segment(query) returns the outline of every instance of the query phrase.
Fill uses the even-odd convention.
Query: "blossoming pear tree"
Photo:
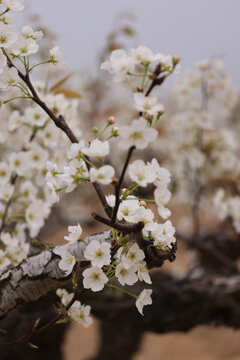
[[[81,294],[87,291],[98,292],[107,287],[124,292],[135,299],[138,311],[143,315],[143,306],[152,304],[149,269],[161,266],[165,260],[174,261],[176,246],[175,230],[169,218],[171,213],[167,206],[171,196],[169,171],[160,165],[156,157],[145,161],[141,158],[145,150],[156,141],[158,134],[156,128],[164,112],[164,107],[157,97],[151,94],[152,90],[163,83],[171,74],[179,71],[179,57],[155,53],[141,45],[127,53],[123,50],[113,50],[109,60],[102,63],[101,69],[112,74],[114,82],[126,82],[131,89],[133,106],[139,115],[126,125],[110,114],[101,130],[94,126],[90,139],[81,131],[78,120],[78,101],[50,91],[47,83],[32,77],[36,69],[48,66],[50,72],[65,65],[58,45],[49,50],[49,57],[38,62],[39,44],[43,35],[42,31],[35,31],[29,26],[24,26],[20,31],[16,30],[13,13],[23,10],[23,5],[17,0],[1,0],[0,5],[0,64],[1,116],[0,208],[1,214],[0,237],[1,244],[0,257],[1,284],[0,313],[2,317],[20,305],[37,299],[51,290],[56,290],[59,297],[58,314],[45,325],[34,324],[34,332],[19,339],[19,343],[30,343],[33,337],[57,323],[73,319],[87,328],[92,322],[89,305],[81,303]],[[92,217],[107,226],[108,230],[101,234],[84,237],[84,230],[81,225],[69,225],[65,245],[47,248],[35,254],[31,254],[31,246],[51,212],[53,205],[59,201],[62,193],[71,193],[77,186],[92,186],[101,203],[104,215],[92,212]],[[118,151],[125,154],[125,160],[121,170],[114,165],[114,158],[109,162],[112,147],[118,147]],[[124,289],[125,285],[131,286],[139,281],[149,285],[137,294]],[[151,198],[143,198],[138,195],[138,188],[152,187]],[[147,205],[155,203],[161,222]],[[72,292],[67,292],[62,286],[72,281]],[[13,104],[17,104],[15,111],[9,107]],[[125,179],[128,174],[129,182]]]

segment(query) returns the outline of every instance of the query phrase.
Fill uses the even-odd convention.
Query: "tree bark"
[[[19,306],[31,301],[34,301],[51,291],[63,286],[71,280],[71,274],[66,277],[64,272],[60,269],[58,265],[60,257],[55,254],[55,252],[58,247],[49,248],[35,255],[29,257],[15,268],[7,271],[0,276],[0,319]],[[84,258],[83,253],[86,245],[82,242],[78,241],[77,243],[64,245],[75,257],[80,259]],[[111,241],[111,232],[109,231],[104,232],[104,233],[93,235],[84,239],[87,243],[92,240],[107,241]]]

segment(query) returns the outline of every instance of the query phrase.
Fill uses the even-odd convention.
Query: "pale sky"
[[[106,35],[112,28],[116,15],[120,12],[129,10],[137,16],[135,27],[138,33],[138,44],[146,45],[154,51],[169,54],[178,54],[182,59],[181,63],[184,70],[189,67],[196,61],[215,55],[221,56],[224,60],[225,64],[234,80],[235,85],[240,87],[240,45],[239,34],[240,0],[120,0],[28,0],[21,0],[32,13],[37,13],[41,15],[43,24],[46,25],[58,35],[57,45],[61,47],[65,55],[65,59],[72,68],[83,68],[87,66],[94,67],[97,52],[103,46]],[[16,17],[23,17],[24,12],[16,13]]]

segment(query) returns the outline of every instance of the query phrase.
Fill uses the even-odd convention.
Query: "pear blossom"
[[[104,165],[98,169],[94,168],[91,168],[89,173],[91,182],[98,182],[104,185],[107,185],[111,183],[114,176],[115,172],[114,168],[110,165]]]
[[[139,280],[142,281],[146,282],[146,283],[150,284],[152,283],[147,266],[146,267],[146,263],[145,261],[141,261],[136,265],[138,265],[138,269],[137,274]]]
[[[73,293],[69,294],[66,289],[59,288],[58,290],[57,288],[56,295],[59,296],[63,305],[66,306],[69,304],[72,299],[74,295]]]
[[[154,214],[151,209],[147,209],[142,206],[141,206],[135,210],[134,213],[134,218],[133,216],[134,221],[132,222],[142,222],[144,223],[144,227],[143,232],[145,235],[147,231],[151,231],[153,224]]]
[[[127,55],[125,51],[121,49],[113,50],[110,56],[110,60],[105,62],[101,64],[100,69],[105,70],[109,72],[114,75],[114,81],[119,82],[123,81],[126,77],[129,72],[132,72],[134,65],[134,60],[130,57]]]
[[[8,183],[6,183],[0,187],[0,199],[7,201],[11,198],[14,192],[14,186]]]
[[[113,208],[115,205],[116,198],[115,195],[106,195],[105,197],[108,205]]]
[[[124,200],[120,203],[117,215],[118,220],[122,221],[121,220],[123,219],[129,222],[133,222],[134,220],[134,214],[136,209],[139,208],[139,202],[135,197],[131,196],[130,198],[130,196],[126,199],[128,200]]]
[[[158,224],[156,223],[154,224],[154,228],[151,232],[151,235],[154,239],[154,245],[155,245],[161,248],[164,247],[169,246],[167,247],[172,248],[172,243],[173,245],[176,241],[176,238],[174,237],[175,231],[175,229],[172,224],[170,220],[167,220],[166,222],[162,224]]]
[[[136,302],[136,306],[141,315],[143,315],[143,307],[146,305],[150,305],[152,304],[151,293],[152,295],[152,290],[150,289],[144,289],[140,294]]]
[[[39,127],[43,126],[46,122],[48,118],[48,115],[39,107],[34,106],[36,107],[27,108],[27,109],[25,112],[25,122],[31,125],[35,126],[39,126]]]
[[[51,62],[55,65],[63,65],[64,63],[63,57],[63,53],[60,50],[58,46],[56,46],[49,51],[50,53],[50,58]]]
[[[108,141],[104,141],[104,142],[98,139],[94,139],[90,144],[90,146],[86,148],[83,148],[82,151],[84,154],[90,157],[103,157],[109,154],[109,143]]]
[[[59,202],[60,198],[59,193],[59,189],[56,183],[52,182],[49,182],[49,180],[46,184],[48,188],[50,191],[50,199],[53,204],[57,202]]]
[[[17,39],[17,33],[16,33],[10,29],[10,27],[6,25],[0,23],[0,47],[3,48],[7,48],[11,46]]]
[[[165,168],[160,166],[157,160],[158,159],[153,158],[152,161],[147,163],[149,173],[150,172],[154,172],[155,176],[154,185],[158,187],[163,186],[169,183],[171,179],[171,176],[169,170]]]
[[[120,262],[116,267],[115,275],[120,284],[123,286],[126,284],[128,285],[132,285],[138,281],[138,278],[136,274],[137,267],[135,264],[132,266],[131,267],[127,266],[126,265],[124,261],[122,262]]]
[[[68,311],[68,314],[72,320],[73,320],[87,328],[88,327],[92,324],[93,321],[91,317],[89,316],[90,312],[91,309],[89,305],[80,305],[82,304],[78,301],[75,301]]]
[[[44,33],[40,30],[41,31],[32,31],[34,30],[30,27],[32,26],[26,25],[28,26],[23,26],[21,30],[21,35],[25,37],[27,39],[40,40],[42,38],[43,34]]]
[[[81,156],[83,148],[85,147],[85,143],[84,140],[82,140],[78,143],[75,143],[71,144],[71,146],[67,154],[67,155],[69,159],[78,158]]]
[[[0,24],[2,21],[2,24],[7,25],[9,26],[13,24],[14,20],[14,16],[13,15],[9,13],[7,13],[3,14],[0,18]]]
[[[24,7],[18,0],[3,0],[4,5],[11,10],[16,12],[21,11],[25,8]]]
[[[85,289],[90,289],[94,292],[101,291],[104,287],[104,285],[108,282],[108,278],[107,277],[104,273],[100,267],[94,266],[90,268],[84,270],[82,274],[83,274],[83,285]]]
[[[24,121],[24,116],[19,114],[21,113],[20,112],[16,110],[12,112],[9,118],[8,125],[8,127],[9,131],[13,131],[17,129]]]
[[[100,269],[103,265],[107,265],[110,264],[111,260],[111,251],[110,253],[111,248],[111,244],[106,242],[102,242],[102,243],[96,240],[92,240],[86,247],[85,251],[84,252],[84,257],[87,259],[91,260],[91,264],[94,266],[100,267]]]
[[[146,113],[154,116],[160,113],[162,114],[164,111],[164,107],[162,103],[160,103],[157,97],[151,95],[147,96],[146,97],[143,93],[137,92],[138,93],[134,93],[134,103],[135,101],[134,107],[140,112]]]
[[[80,240],[82,233],[82,228],[79,222],[77,226],[68,226],[68,230],[69,234],[68,236],[64,236],[64,239],[68,241],[69,244],[72,244],[79,240]]]
[[[127,253],[125,259],[124,264],[126,267],[130,267],[139,263],[145,258],[145,254],[144,254],[143,250],[140,249],[137,243],[134,243],[130,248]]]
[[[149,169],[149,166],[145,165],[144,161],[140,159],[141,160],[137,160],[130,164],[128,170],[129,175],[132,181],[137,183],[140,186],[145,187],[148,185],[146,184],[152,183],[155,179],[156,177],[154,172]]]
[[[29,157],[29,153],[27,152],[21,151],[18,153],[12,152],[9,156],[9,164],[12,171],[21,176],[22,175],[26,174],[26,171],[30,168]]]
[[[0,86],[1,90],[6,91],[15,85],[19,80],[18,72],[17,72],[16,68],[12,68],[14,67],[10,68],[6,68],[3,73],[0,73]],[[1,37],[1,33],[0,35]]]
[[[2,250],[0,250],[0,272],[1,272],[7,269],[7,268],[11,263],[10,259],[6,256],[6,252]]]
[[[2,185],[6,184],[9,180],[11,176],[12,171],[9,165],[5,162],[0,162],[0,185]]]
[[[7,64],[7,59],[5,55],[3,53],[1,49],[0,50],[0,73],[4,72],[3,71],[3,68],[5,68]]]
[[[36,144],[32,145],[28,153],[29,160],[32,168],[43,168],[47,160],[48,156],[48,152],[38,145]]]
[[[65,272],[65,276],[67,276],[72,272],[76,261],[74,256],[72,255],[66,250],[62,248],[59,248],[58,251],[58,255],[60,255],[61,259],[58,264],[59,268]]]
[[[137,149],[145,149],[148,145],[149,143],[154,141],[156,138],[158,134],[157,130],[148,127],[145,119],[143,118],[139,118],[138,120],[134,120],[131,125],[128,125],[120,127],[119,130],[120,139],[119,146],[123,149],[127,149],[132,146],[136,146]]]
[[[36,54],[38,52],[39,46],[36,42],[36,41],[31,38],[26,38],[22,36],[20,34],[17,41],[11,46],[11,51],[14,55],[19,56],[27,56],[32,54]]]
[[[67,193],[72,191],[75,189],[79,182],[84,181],[86,181],[88,177],[88,171],[85,162],[81,159],[78,161],[77,159],[73,159],[70,163],[70,166],[64,167],[64,171],[63,174],[59,174],[58,177],[59,180],[62,185],[63,186],[67,185],[68,186],[66,190]]]
[[[131,49],[130,54],[133,59],[135,63],[151,63],[159,60],[159,56],[158,54],[154,55],[152,51],[148,48],[145,46],[141,45],[136,48]]]
[[[164,219],[168,218],[171,214],[171,211],[164,206],[169,202],[169,201],[171,197],[171,193],[167,188],[166,186],[159,186],[161,187],[157,187],[154,191],[154,197],[158,208],[158,212],[160,216]]]

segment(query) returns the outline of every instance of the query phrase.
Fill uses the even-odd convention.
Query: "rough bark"
[[[71,275],[66,277],[64,272],[59,269],[58,264],[60,259],[61,258],[54,253],[57,247],[53,248],[50,248],[35,255],[30,256],[15,268],[7,271],[0,276],[0,318],[19,306],[31,301],[35,301],[52,290],[54,290],[65,284],[71,279]],[[71,245],[69,244],[65,245],[68,250],[77,258],[81,259],[84,258],[83,253],[86,245],[82,242],[77,242]],[[95,239],[101,241],[111,241],[111,231],[107,231],[103,233],[94,235],[84,239],[87,242]]]
[[[97,317],[101,319],[101,339],[99,351],[94,360],[103,360],[112,359],[116,360],[127,359],[131,360],[138,347],[142,334],[146,331],[150,331],[161,334],[174,331],[185,332],[199,325],[212,325],[219,326],[221,325],[240,329],[240,275],[229,277],[220,276],[215,274],[205,276],[200,279],[186,279],[179,281],[173,279],[162,273],[159,273],[154,275],[153,284],[153,304],[144,308],[144,318],[134,308],[134,301],[129,301],[127,297],[125,302],[106,303],[92,305],[92,311]]]

